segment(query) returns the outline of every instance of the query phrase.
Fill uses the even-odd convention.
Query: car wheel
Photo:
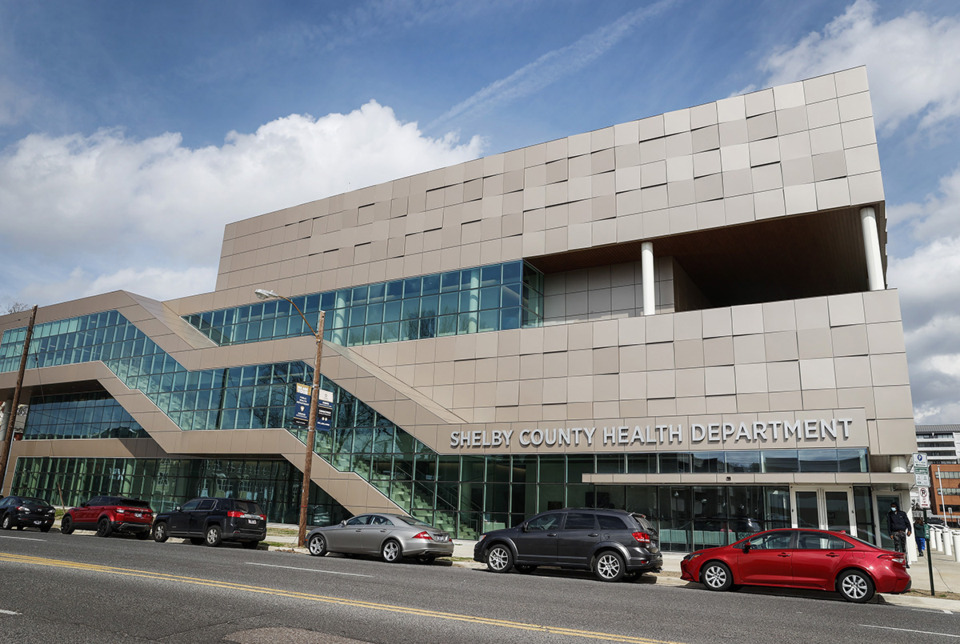
[[[205,543],[205,539],[202,537],[193,537],[188,539],[192,545],[202,545]]]
[[[9,530],[13,527],[12,523],[12,519],[9,514],[5,514],[2,521],[2,524],[0,524],[0,527],[5,530]]]
[[[97,526],[96,535],[100,537],[107,537],[112,533],[112,528],[110,522],[106,517],[102,517],[98,522]]]
[[[537,565],[527,564],[517,564],[515,567],[518,572],[527,574],[533,572],[537,569]]]
[[[381,555],[384,561],[388,563],[396,563],[402,558],[402,552],[400,544],[396,541],[391,539],[384,543],[381,549]]]
[[[496,544],[487,551],[487,565],[489,570],[496,573],[504,573],[509,571],[513,565],[513,555],[509,548],[503,544]]]
[[[153,529],[153,537],[156,542],[161,543],[165,542],[169,537],[168,531],[166,523],[161,521],[156,524]]]
[[[596,577],[602,581],[613,582],[620,580],[625,575],[625,563],[623,558],[619,553],[609,550],[600,553],[595,562],[594,569]]]
[[[207,546],[215,547],[220,545],[222,538],[222,533],[220,527],[216,525],[211,525],[206,529],[205,536],[205,542]]]
[[[870,600],[874,596],[875,588],[871,578],[863,572],[856,570],[850,570],[845,572],[838,578],[837,585],[838,590],[845,600],[856,603],[864,603]]]
[[[325,539],[322,534],[315,534],[309,538],[307,546],[309,554],[312,556],[324,556],[327,552],[327,547]]]
[[[61,525],[60,530],[62,534],[71,534],[74,530],[72,519],[66,514],[61,521]]]
[[[246,541],[242,543],[243,548],[253,550],[258,549],[259,541]]]
[[[714,561],[706,564],[700,571],[700,580],[709,590],[716,591],[725,591],[730,589],[733,584],[732,574],[729,568],[721,562]]]

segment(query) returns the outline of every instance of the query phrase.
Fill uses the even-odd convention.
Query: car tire
[[[397,563],[402,557],[402,549],[399,543],[393,539],[389,539],[381,546],[381,556],[384,561],[388,563]]]
[[[242,541],[242,547],[249,550],[254,550],[258,549],[260,541]]]
[[[315,534],[309,538],[307,545],[309,554],[312,556],[324,556],[327,552],[327,546],[325,538],[322,534]]]
[[[504,544],[496,544],[487,551],[486,559],[488,568],[491,572],[500,573],[507,573],[513,566],[513,556],[509,547]]]
[[[533,572],[537,569],[537,565],[529,564],[516,564],[515,567],[517,571],[521,573],[528,574]]]
[[[626,571],[624,558],[618,552],[611,550],[601,552],[596,558],[594,565],[594,572],[597,578],[606,582],[615,582],[621,580]]]
[[[73,522],[70,516],[64,516],[61,521],[60,532],[67,535],[72,534],[74,530]]]
[[[107,517],[101,517],[97,524],[96,535],[99,537],[109,537],[112,532],[112,527],[110,522]]]
[[[711,561],[704,565],[700,572],[700,582],[708,589],[714,591],[723,591],[730,590],[733,585],[733,579],[732,574],[728,566],[721,562],[715,561]]]
[[[192,545],[202,545],[205,543],[205,539],[202,537],[193,537],[189,538],[189,540]]]
[[[5,529],[3,530],[8,530],[12,529],[13,525],[12,519],[9,514],[5,514],[2,521],[2,524],[0,524],[0,528]]]
[[[155,541],[159,543],[163,543],[167,541],[169,537],[169,534],[166,522],[161,521],[156,524],[153,529],[153,537]]]
[[[857,603],[864,603],[872,599],[875,593],[875,587],[871,578],[864,572],[857,570],[849,570],[840,575],[837,581],[837,590],[846,601]]]
[[[207,546],[214,547],[219,546],[222,540],[222,533],[221,528],[217,525],[208,526],[204,534],[204,539]]]

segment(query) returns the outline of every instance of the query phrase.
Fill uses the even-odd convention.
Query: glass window
[[[563,515],[562,513],[551,513],[532,518],[526,525],[528,531],[543,531],[559,529]]]
[[[835,535],[831,535],[826,533],[817,532],[801,531],[799,534],[797,548],[807,550],[836,550],[852,548],[852,544]]]
[[[797,450],[769,450],[763,452],[763,472],[768,473],[773,473],[798,472],[798,455]]]
[[[628,528],[625,522],[620,517],[608,515],[601,515],[596,515],[601,530],[627,530]]]
[[[595,515],[591,513],[575,512],[569,512],[564,525],[564,530],[591,530],[596,529],[596,522]]]
[[[751,549],[764,550],[774,550],[791,549],[793,538],[795,531],[788,530],[770,533],[766,533],[750,539],[748,542]]]

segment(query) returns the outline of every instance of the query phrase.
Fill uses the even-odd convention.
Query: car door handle
[[[557,535],[557,533],[549,533],[545,536],[552,537],[556,537]]]
[[[596,537],[600,535],[597,533],[591,533],[587,535],[590,537]]]
[[[840,556],[840,555],[833,553],[829,553],[826,555],[827,557],[836,558]]]
[[[779,556],[777,557],[785,558],[790,557],[790,554],[786,553],[781,553],[777,555]]]

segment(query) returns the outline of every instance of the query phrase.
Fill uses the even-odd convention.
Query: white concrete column
[[[941,536],[941,531],[936,529],[931,529],[931,540],[933,545],[933,549],[939,553],[943,552]]]
[[[960,562],[960,531],[953,532],[954,550],[954,557],[956,562]]]
[[[907,458],[904,456],[890,456],[890,462],[891,472],[896,473],[903,473],[907,472]]]
[[[919,557],[918,550],[914,536],[916,528],[912,516],[909,512],[908,516],[910,520],[911,530],[911,536],[906,537],[906,553],[907,563],[912,564],[917,561]]]
[[[947,557],[953,557],[953,535],[952,531],[948,530],[944,532],[944,550]]]
[[[641,246],[641,252],[643,307],[643,315],[651,315],[655,314],[655,293],[656,285],[654,271],[654,259],[652,242],[643,242]]]
[[[878,231],[875,211],[873,207],[863,207],[860,211],[864,242],[869,287],[870,291],[884,290],[885,287]]]

